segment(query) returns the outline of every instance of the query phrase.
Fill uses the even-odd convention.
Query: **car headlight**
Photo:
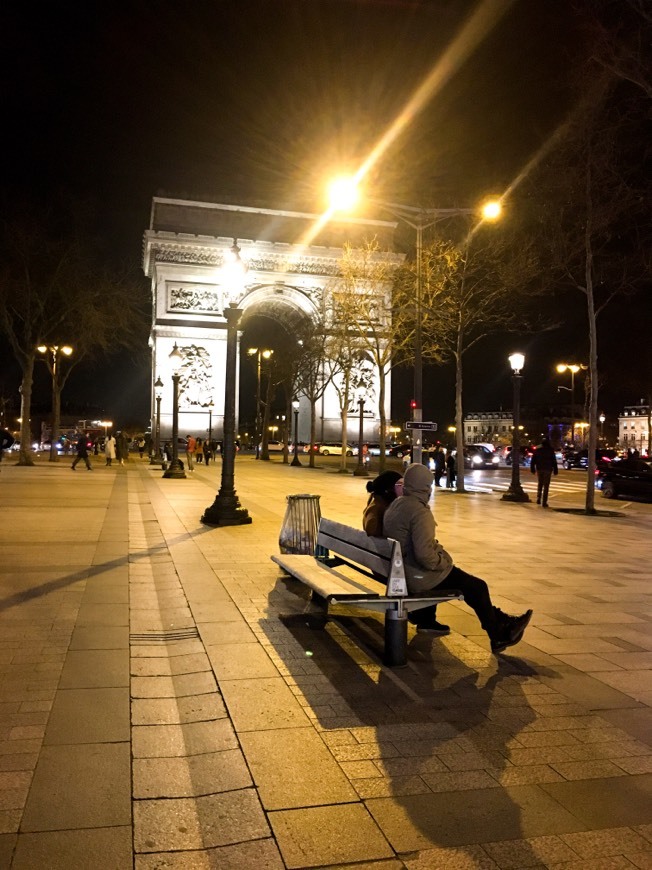
[[[493,456],[492,457],[492,463],[497,464],[499,464],[500,458],[499,460],[499,456],[495,455]]]
[[[476,455],[475,454],[472,458],[472,463],[476,465],[477,465],[481,464],[482,460],[480,456]]]

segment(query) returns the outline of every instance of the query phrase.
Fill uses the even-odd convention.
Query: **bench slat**
[[[292,554],[278,556],[272,555],[272,560],[290,574],[314,590],[322,597],[329,600],[335,596],[339,599],[354,598],[375,599],[381,596],[377,582],[371,579],[366,579],[363,575],[355,579],[345,576],[321,563],[311,556]]]

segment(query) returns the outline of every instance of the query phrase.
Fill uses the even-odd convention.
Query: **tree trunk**
[[[262,447],[260,459],[268,461],[270,460],[269,451],[269,434],[270,416],[272,385],[271,372],[267,380],[266,391],[266,397],[264,406],[262,440]]]
[[[458,330],[457,349],[455,354],[456,372],[455,397],[455,406],[456,448],[457,452],[456,463],[456,479],[457,492],[465,493],[465,484],[464,475],[465,471],[464,458],[464,437],[463,414],[463,376],[462,353],[462,334]]]
[[[286,399],[286,411],[285,418],[286,422],[283,445],[283,464],[289,464],[289,442],[291,438],[292,422],[292,391],[291,384],[286,385],[285,395]]]
[[[61,397],[62,387],[53,376],[53,383],[52,400],[53,406],[52,413],[51,442],[49,462],[60,462],[60,456],[57,447],[60,431],[61,407]]]
[[[596,463],[598,400],[598,342],[593,280],[592,217],[591,179],[590,161],[587,161],[586,186],[586,202],[587,216],[585,228],[585,287],[587,299],[587,307],[589,331],[589,363],[590,383],[589,406],[588,475],[587,480],[585,509],[587,514],[595,514],[595,471]]]
[[[311,398],[310,403],[310,434],[309,457],[309,467],[314,468],[315,466],[315,458],[316,426],[316,400]]]
[[[22,370],[23,376],[21,384],[21,422],[19,459],[17,464],[23,466],[34,466],[34,460],[31,445],[31,398],[33,377],[34,357],[33,353],[25,356]]]
[[[380,443],[379,466],[379,473],[384,473],[386,466],[386,459],[385,448],[387,424],[386,418],[385,407],[386,381],[386,374],[383,366],[378,366],[379,382],[379,406],[380,428]]]

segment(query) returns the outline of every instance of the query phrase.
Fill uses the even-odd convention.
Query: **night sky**
[[[0,22],[3,74],[4,177],[1,200],[6,214],[20,201],[46,203],[60,191],[93,202],[116,260],[139,262],[153,194],[310,211],[324,210],[324,181],[337,170],[358,168],[478,5],[466,0],[250,0],[177,3],[134,0],[130,2],[46,4],[36,13],[31,4],[4,4]],[[503,191],[546,139],[567,110],[570,97],[567,73],[578,38],[569,0],[497,0],[489,5],[496,24],[405,129],[368,175],[367,185],[379,199],[425,206],[469,206],[487,194]],[[93,402],[118,420],[147,419],[149,372],[128,360],[112,360],[72,378],[64,398],[79,404]],[[553,364],[563,358],[581,359],[586,353],[586,321],[579,295],[564,302],[564,329],[520,341],[529,361],[524,384],[524,400],[558,402]],[[506,355],[515,348],[515,338],[502,336],[483,343],[469,356],[465,381],[466,411],[512,406]],[[604,330],[604,409],[611,414],[640,397],[621,375],[621,335],[631,329],[631,314],[623,305]],[[452,367],[427,368],[424,379],[424,414],[448,423],[452,417]],[[396,378],[394,417],[407,417],[411,375]],[[18,376],[8,364],[0,376],[3,395],[17,394]],[[652,323],[648,300],[636,302],[637,322]],[[37,373],[36,400],[47,396],[45,371]]]

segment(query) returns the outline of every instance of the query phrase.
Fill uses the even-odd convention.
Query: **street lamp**
[[[234,472],[236,445],[236,387],[238,340],[238,328],[243,312],[238,306],[243,289],[247,267],[240,257],[240,249],[235,238],[230,251],[230,258],[225,269],[226,291],[230,298],[228,306],[224,311],[227,327],[223,439],[221,479],[220,489],[213,504],[204,511],[200,521],[207,525],[220,526],[250,524],[252,520],[246,509],[241,506],[235,490]]]
[[[423,241],[423,231],[443,219],[461,216],[477,215],[478,208],[424,208],[386,202],[367,196],[369,202],[382,208],[394,216],[402,220],[416,232],[415,326],[414,345],[413,421],[417,424],[423,420],[423,389],[422,332],[421,319],[423,278],[422,273]],[[331,209],[335,211],[351,210],[359,198],[358,179],[342,177],[331,182],[329,189]],[[492,199],[485,202],[480,209],[481,219],[488,221],[494,221],[500,218],[502,210],[500,199]],[[413,462],[421,464],[422,460],[422,430],[416,427],[412,429],[413,437]]]
[[[602,442],[604,441],[603,430],[604,425],[606,418],[604,413],[599,414],[600,430],[600,441]]]
[[[300,403],[298,399],[294,399],[292,404],[294,415],[294,440],[293,459],[291,465],[296,467],[302,465],[298,456],[298,420]]]
[[[212,451],[212,414],[214,405],[212,401],[208,404],[209,421],[208,434],[209,450]]]
[[[571,439],[573,450],[575,447],[575,375],[582,369],[587,367],[579,364],[560,363],[556,367],[557,372],[562,374],[569,370],[571,377]]]
[[[180,369],[184,358],[175,343],[169,357],[172,371],[173,393],[172,445],[172,461],[170,465],[163,473],[163,478],[181,479],[185,479],[186,475],[178,456],[178,417]]]
[[[255,458],[260,459],[260,447],[259,440],[262,436],[261,429],[261,416],[260,412],[261,396],[261,366],[263,358],[269,360],[274,352],[273,350],[253,347],[248,349],[247,353],[251,356],[255,355],[257,359],[256,369],[257,373],[256,388],[256,410],[255,431],[254,435],[255,441]]]
[[[58,462],[60,458],[57,447],[59,436],[61,412],[61,393],[63,385],[61,377],[60,356],[70,357],[74,349],[68,345],[42,345],[37,347],[38,352],[44,355],[44,360],[52,377],[52,418],[49,462]]]
[[[363,391],[358,392],[359,420],[358,455],[357,465],[353,473],[354,476],[363,477],[368,477],[369,475],[364,465],[363,445],[364,441],[364,417],[365,395]]]
[[[162,465],[162,459],[160,441],[160,413],[163,383],[159,375],[154,384],[156,407],[155,430],[154,451],[150,459],[150,465]]]
[[[512,448],[512,474],[510,486],[501,499],[516,502],[530,502],[529,497],[522,487],[520,481],[520,390],[522,377],[521,373],[524,365],[525,357],[520,353],[512,353],[508,359],[513,372],[514,400]]]

